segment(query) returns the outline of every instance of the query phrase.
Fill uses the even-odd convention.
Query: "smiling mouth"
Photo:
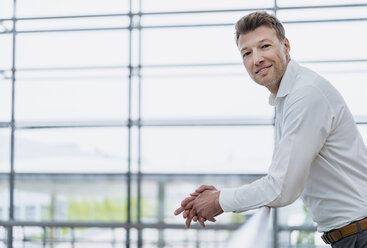
[[[270,66],[264,67],[259,70],[255,72],[257,74],[263,71],[264,70],[268,69],[269,68],[273,66],[271,64]]]

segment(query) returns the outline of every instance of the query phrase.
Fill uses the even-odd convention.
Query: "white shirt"
[[[276,111],[275,130],[275,147],[268,175],[250,184],[237,188],[221,190],[219,201],[222,208],[225,212],[233,211],[240,212],[265,206],[278,207],[289,205],[301,196],[313,219],[318,225],[318,231],[323,232],[344,226],[353,221],[367,217],[367,149],[357,128],[353,117],[341,95],[329,82],[314,72],[297,64],[294,60],[290,60],[276,96],[271,95],[269,99],[270,104],[275,106]]]

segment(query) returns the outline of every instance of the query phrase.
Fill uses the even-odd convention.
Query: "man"
[[[367,149],[358,131],[352,116],[342,97],[330,83],[316,73],[301,66],[290,58],[290,42],[285,36],[284,28],[277,18],[265,12],[255,12],[241,18],[236,25],[236,41],[246,70],[255,82],[268,88],[271,93],[268,102],[276,108],[275,133],[275,146],[271,164],[267,175],[253,183],[236,188],[218,190],[211,186],[203,185],[183,201],[180,208],[175,211],[176,216],[182,212],[186,222],[186,227],[190,226],[191,221],[198,221],[204,226],[206,220],[215,221],[214,217],[225,212],[241,212],[265,206],[276,208],[291,204],[300,196],[309,210],[313,219],[318,225],[318,230],[324,233],[323,240],[335,247],[367,247]]]

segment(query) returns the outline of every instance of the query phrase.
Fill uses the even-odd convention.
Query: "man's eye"
[[[245,54],[244,52],[242,56],[245,57],[251,54],[251,52],[245,52]]]
[[[261,47],[264,48],[266,48],[272,46],[269,44],[265,44]]]

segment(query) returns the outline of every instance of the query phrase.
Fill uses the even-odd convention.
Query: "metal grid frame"
[[[162,223],[156,224],[145,224],[140,222],[141,216],[141,186],[143,178],[150,175],[141,173],[140,149],[141,137],[141,128],[145,127],[164,126],[246,126],[261,125],[270,126],[274,125],[274,120],[270,119],[254,120],[250,119],[232,120],[194,120],[178,121],[174,120],[150,121],[141,119],[141,68],[168,67],[222,66],[229,66],[238,65],[234,63],[212,64],[176,64],[142,65],[141,60],[141,29],[224,26],[234,25],[230,23],[203,24],[193,25],[172,25],[144,26],[140,25],[141,16],[156,15],[171,15],[249,11],[254,11],[259,9],[240,9],[218,10],[186,11],[148,12],[132,12],[132,0],[129,0],[130,9],[129,13],[120,13],[97,15],[57,16],[26,18],[16,18],[16,0],[13,0],[13,18],[0,19],[0,23],[6,21],[10,21],[14,24],[12,30],[5,30],[0,34],[11,34],[13,46],[12,53],[11,81],[12,87],[11,118],[10,122],[0,122],[0,128],[10,128],[11,132],[10,143],[10,173],[4,173],[3,176],[9,176],[9,221],[0,222],[0,225],[8,228],[8,248],[13,248],[13,227],[21,226],[58,227],[81,227],[124,228],[126,232],[126,248],[130,248],[130,228],[138,229],[138,247],[142,247],[143,243],[141,230],[145,228],[168,229],[183,229],[183,225],[166,224]],[[14,169],[14,134],[16,130],[23,129],[64,128],[79,128],[82,127],[126,127],[128,131],[128,172],[121,176],[125,178],[127,186],[127,199],[128,203],[127,216],[127,222],[119,224],[113,223],[86,223],[80,222],[74,223],[14,221],[14,190],[15,176],[22,173],[16,173]],[[127,68],[129,72],[128,80],[129,86],[128,120],[121,122],[87,122],[71,123],[65,122],[51,123],[47,122],[41,123],[18,123],[14,118],[15,88],[16,81],[15,72],[21,70],[16,68],[15,61],[17,34],[24,33],[57,32],[72,32],[114,30],[125,30],[129,30],[129,64]],[[125,16],[129,17],[130,23],[127,27],[83,28],[73,29],[58,29],[17,31],[17,21],[60,19],[112,17]],[[279,7],[276,0],[274,0],[274,8],[265,8],[265,10],[273,11],[276,15],[279,10],[319,9],[357,7],[367,7],[367,4],[354,4],[332,5],[285,7]],[[131,173],[131,127],[138,127],[138,173]],[[131,223],[131,190],[133,179],[137,181],[138,193],[138,223]],[[298,227],[278,226],[275,211],[274,226],[274,247],[278,247],[277,233],[284,230],[289,231],[295,230],[314,231],[316,227],[310,226]],[[137,80],[139,94],[138,119],[132,119],[132,85],[134,79]],[[345,19],[330,19],[295,21],[285,21],[284,24],[297,23],[345,22],[352,21],[367,21],[367,18],[349,18]],[[135,29],[139,31],[138,57],[138,65],[132,65],[132,33]],[[348,60],[300,61],[306,63],[367,62],[367,58],[360,60]],[[216,225],[207,227],[211,229],[218,229],[235,230],[239,225]],[[356,121],[358,125],[367,124],[366,117]],[[98,69],[102,67],[81,67],[80,69]],[[65,70],[74,68],[46,68],[54,70]],[[170,178],[178,175],[161,175],[154,175]],[[26,68],[25,70],[40,70],[35,68]],[[105,70],[118,67],[103,67]],[[140,7],[142,0],[138,0]],[[196,176],[189,174],[185,176]],[[194,225],[194,229],[199,228]]]

